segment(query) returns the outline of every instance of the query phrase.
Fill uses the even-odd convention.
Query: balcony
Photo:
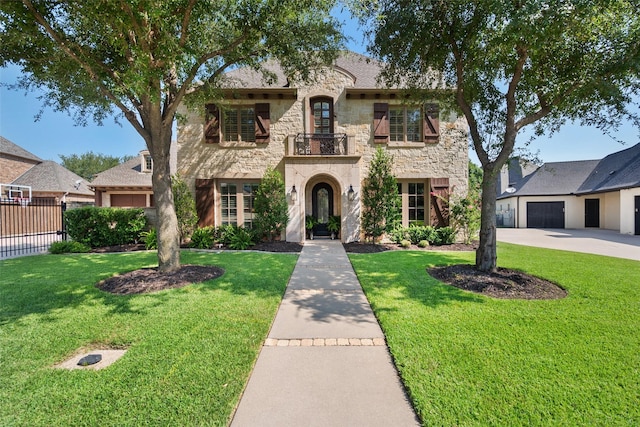
[[[351,154],[349,148],[353,149],[348,142],[349,139],[346,134],[308,134],[301,133],[290,137],[290,149],[289,153],[294,156],[343,156]]]

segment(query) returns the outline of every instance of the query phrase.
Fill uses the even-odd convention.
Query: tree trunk
[[[168,272],[177,270],[180,266],[180,238],[177,218],[175,210],[171,180],[170,161],[170,150],[172,134],[171,127],[160,127],[158,132],[151,132],[151,140],[147,142],[153,161],[153,168],[152,181],[156,211],[158,242],[158,267],[160,272]]]
[[[500,170],[495,165],[490,169],[485,168],[482,183],[482,197],[481,222],[479,246],[476,252],[476,267],[479,271],[488,272],[492,272],[496,270],[497,263],[496,242],[496,221],[497,177]]]

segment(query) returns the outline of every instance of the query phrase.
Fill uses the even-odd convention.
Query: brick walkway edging
[[[269,338],[265,340],[264,347],[312,347],[335,346],[386,346],[385,338],[317,338],[313,339],[309,338],[301,339],[279,339]]]

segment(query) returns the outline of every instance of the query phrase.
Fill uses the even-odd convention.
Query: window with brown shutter
[[[205,143],[209,144],[216,143],[220,143],[220,115],[219,110],[215,104],[206,104],[205,109],[205,120],[204,131]]]
[[[387,103],[374,103],[374,118],[373,122],[374,136],[374,143],[385,143],[389,142],[389,107]]]
[[[215,188],[213,179],[196,179],[195,187],[196,193],[196,209],[198,217],[198,226],[201,227],[215,225]]]
[[[426,104],[424,107],[424,123],[423,127],[424,141],[426,143],[437,143],[439,140],[439,109],[437,104]]]
[[[270,139],[270,103],[256,103],[255,106],[255,141],[258,143],[269,143]]]

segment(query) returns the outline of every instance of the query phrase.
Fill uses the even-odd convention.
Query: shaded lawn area
[[[640,425],[640,262],[505,244],[498,244],[498,264],[503,267],[518,269],[556,282],[568,291],[568,297],[558,300],[498,300],[464,291],[441,283],[427,275],[425,269],[432,266],[474,262],[474,253],[393,251],[376,254],[349,254],[355,270],[386,336],[394,358],[417,412],[425,425]]]
[[[221,426],[226,425],[247,380],[262,343],[266,337],[298,255],[250,253],[182,253],[183,264],[217,265],[225,270],[225,275],[211,281],[156,293],[127,296],[117,296],[98,290],[93,284],[114,274],[157,265],[155,251],[117,254],[45,255],[0,261],[0,425],[210,425]],[[102,347],[129,348],[124,357],[106,369],[98,371],[70,371],[52,368],[73,354],[78,348]]]

